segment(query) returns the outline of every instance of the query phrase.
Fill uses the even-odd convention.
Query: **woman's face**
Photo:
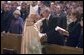
[[[72,14],[71,13],[70,18],[73,20],[78,19],[75,17],[77,16]]]
[[[70,18],[73,20],[74,19],[72,14],[71,13]]]
[[[9,10],[9,6],[10,5],[6,4],[4,6],[4,11],[8,11]]]
[[[70,14],[69,16],[68,14],[69,21],[72,22],[76,21],[77,19],[74,15]]]

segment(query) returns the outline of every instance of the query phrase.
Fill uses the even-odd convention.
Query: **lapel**
[[[51,22],[52,24],[52,16],[50,16],[48,21],[48,25],[45,18],[42,22],[43,22],[43,27],[48,28],[46,27],[50,28],[48,27],[52,25]]]
[[[49,27],[52,21],[52,15],[51,14],[48,21],[48,25]]]

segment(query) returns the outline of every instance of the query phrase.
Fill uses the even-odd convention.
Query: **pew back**
[[[48,44],[50,45],[45,45],[46,54],[83,54],[83,49],[79,48],[76,48],[67,46],[63,46],[52,44]]]
[[[1,33],[1,52],[3,55],[3,51],[4,47],[6,49],[12,49],[16,51],[16,53],[20,53],[21,45],[21,41],[22,35],[16,34],[11,34]]]

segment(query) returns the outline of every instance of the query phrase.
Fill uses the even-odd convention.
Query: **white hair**
[[[16,14],[21,15],[20,10],[15,10],[13,13],[14,16]]]

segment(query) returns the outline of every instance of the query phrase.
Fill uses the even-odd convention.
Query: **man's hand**
[[[40,38],[46,36],[46,33],[39,33],[39,36]]]
[[[58,26],[54,29],[57,31],[61,34],[64,35],[69,36],[69,32],[62,28]]]
[[[63,32],[63,35],[69,36],[69,32]]]
[[[41,44],[45,44],[47,41],[47,37],[46,33],[42,34],[44,33],[39,33],[40,37],[40,40]]]

